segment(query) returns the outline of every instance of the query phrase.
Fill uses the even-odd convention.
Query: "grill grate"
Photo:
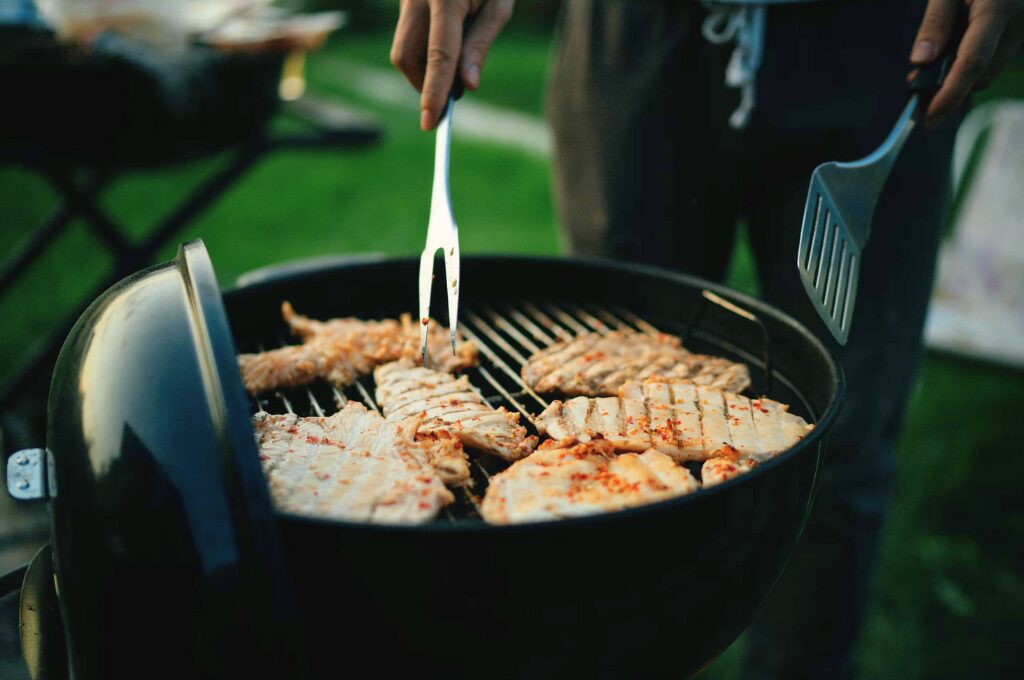
[[[592,305],[520,302],[520,303],[471,306],[463,315],[459,328],[461,339],[473,341],[479,347],[481,358],[480,365],[467,371],[474,389],[494,407],[503,406],[522,415],[521,422],[535,435],[534,417],[550,403],[525,384],[520,376],[520,370],[530,355],[557,342],[570,340],[582,333],[593,332],[605,334],[614,330],[629,330],[652,334],[660,332],[653,324],[625,309]],[[320,381],[307,386],[252,397],[252,409],[276,413],[286,412],[306,416],[325,416],[351,400],[361,402],[369,408],[381,412],[373,397],[373,377],[365,377],[342,389]],[[495,457],[471,453],[472,484],[456,491],[456,502],[447,508],[437,521],[480,521],[479,505],[491,476],[509,465]],[[248,349],[260,351],[292,344],[285,332],[279,330]],[[755,321],[759,320],[748,312],[728,304],[728,310]],[[771,365],[766,343],[766,352],[762,368]],[[721,304],[711,297],[704,297],[712,303]]]

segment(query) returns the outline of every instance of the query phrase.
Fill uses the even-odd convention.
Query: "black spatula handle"
[[[449,100],[459,100],[465,92],[465,85],[457,71],[455,77],[449,96]],[[440,115],[438,118],[438,125],[448,113],[447,99],[446,98],[445,106],[442,110]]]
[[[932,98],[939,90],[949,73],[966,30],[968,21],[968,6],[961,0],[958,4],[957,14],[952,32],[943,53],[927,64],[918,67],[910,83],[910,90],[921,95],[921,105],[918,110],[922,113],[927,110]]]

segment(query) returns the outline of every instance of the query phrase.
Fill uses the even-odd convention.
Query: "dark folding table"
[[[372,119],[332,102],[307,95],[283,106],[283,113],[301,123],[297,132],[264,131],[229,148],[190,150],[187,159],[175,158],[173,163],[226,152],[226,160],[162,218],[156,221],[143,239],[136,241],[128,238],[124,229],[104,210],[101,199],[106,188],[136,167],[52,159],[49,154],[24,148],[0,150],[0,165],[16,164],[39,173],[59,195],[59,204],[0,260],[0,297],[6,295],[19,277],[75,219],[80,217],[111,255],[114,264],[100,284],[83,298],[86,302],[74,310],[35,347],[16,373],[0,387],[0,429],[5,453],[44,442],[46,400],[50,374],[61,345],[86,304],[128,274],[150,265],[160,249],[220,198],[262,160],[276,152],[289,150],[346,151],[374,144],[382,132]]]

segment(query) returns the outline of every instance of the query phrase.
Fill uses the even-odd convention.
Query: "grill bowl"
[[[386,527],[279,514],[288,563],[294,578],[314,676],[329,677],[356,663],[384,663],[389,672],[548,677],[587,673],[603,676],[690,675],[706,665],[740,634],[782,571],[798,539],[811,504],[825,434],[844,394],[842,374],[825,348],[797,322],[757,300],[695,278],[655,269],[593,260],[502,256],[463,258],[463,313],[556,300],[562,308],[624,309],[666,332],[683,334],[688,348],[748,362],[756,392],[786,403],[817,427],[794,448],[737,480],[692,495],[626,511],[576,519],[496,528],[475,520],[438,521],[422,527]],[[367,260],[344,264],[310,263],[263,272],[223,296],[235,340],[242,351],[282,341],[280,303],[287,299],[301,312],[320,319],[337,316],[384,317],[414,309],[417,260]],[[744,316],[708,301],[707,290],[747,312]],[[513,391],[515,384],[495,368],[498,381]],[[286,398],[268,407],[303,406]],[[446,308],[440,297],[431,308]]]

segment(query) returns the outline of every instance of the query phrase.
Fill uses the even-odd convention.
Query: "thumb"
[[[953,29],[959,4],[966,0],[929,0],[927,7],[910,56],[910,61],[915,64],[926,64],[932,61],[945,50]]]

